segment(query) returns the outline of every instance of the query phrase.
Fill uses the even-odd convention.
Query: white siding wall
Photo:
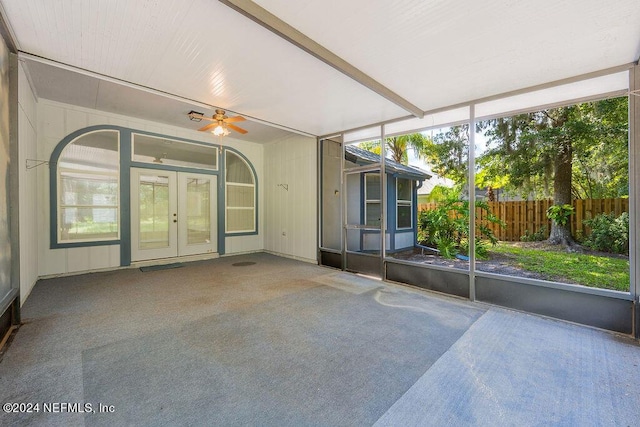
[[[38,103],[37,113],[38,119],[38,149],[37,158],[49,159],[56,145],[66,136],[72,132],[88,126],[109,124],[147,131],[194,140],[211,142],[211,136],[191,130],[105,112],[44,100]],[[38,257],[39,275],[44,276],[116,267],[120,265],[120,245],[64,249],[50,249],[49,228],[49,180],[48,169],[40,168],[38,172],[38,240],[39,246]],[[263,147],[259,144],[235,140],[227,137],[222,142],[240,151],[252,162],[258,176],[259,183],[263,183]],[[234,253],[259,250],[263,249],[263,232],[262,228],[257,236],[245,236],[226,238],[226,253]],[[259,224],[263,224],[263,197],[260,193],[258,198],[259,214]]]
[[[264,228],[266,229],[265,240],[265,249],[270,252],[316,263],[317,255],[317,147],[315,139],[301,136],[293,136],[284,140],[265,145],[265,174],[264,189],[266,213]],[[285,184],[288,190],[278,185]]]
[[[19,156],[18,160],[19,168],[19,201],[20,219],[19,223],[20,243],[20,304],[22,305],[30,293],[38,277],[38,218],[37,177],[47,172],[47,166],[41,166],[27,170],[26,165],[27,159],[38,159],[37,152],[37,100],[30,86],[21,62],[19,62],[18,81],[18,124]]]

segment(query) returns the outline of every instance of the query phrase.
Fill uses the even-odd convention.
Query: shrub
[[[591,233],[584,238],[583,245],[595,250],[623,254],[628,254],[629,250],[629,216],[626,212],[617,217],[613,212],[609,214],[601,214],[591,219],[583,221],[584,224],[591,228]]]
[[[469,201],[450,198],[431,210],[424,210],[420,212],[418,224],[419,228],[418,237],[420,243],[432,247],[438,248],[444,257],[454,257],[458,252],[468,256],[469,220]],[[476,220],[476,256],[486,256],[487,250],[487,242],[495,246],[497,239],[488,225],[491,223],[503,225],[502,221],[491,213],[489,206],[485,201],[476,201],[476,207],[481,213],[482,220]]]
[[[571,215],[574,211],[574,209],[571,205],[567,204],[561,205],[553,205],[547,209],[547,215],[552,221],[558,225],[562,226],[566,225]]]
[[[449,259],[453,258],[458,254],[458,250],[455,243],[452,239],[445,237],[441,237],[436,240],[436,244],[437,248],[440,252],[440,255],[444,257]]]
[[[528,230],[525,230],[525,234],[524,235],[520,237],[520,240],[524,242],[529,242],[542,241],[546,239],[546,236],[547,230],[546,226],[543,226],[540,228],[535,232],[531,234],[530,234]]]

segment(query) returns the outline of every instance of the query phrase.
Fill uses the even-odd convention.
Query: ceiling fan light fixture
[[[226,116],[224,110],[216,109],[216,114],[210,117],[206,117],[203,115],[197,115],[197,112],[190,112],[189,115],[190,119],[195,118],[212,122],[198,129],[198,131],[206,132],[210,132],[215,136],[221,137],[229,135],[232,130],[241,134],[245,134],[249,132],[233,123],[245,121],[246,119],[240,116],[230,117]]]
[[[219,124],[213,129],[212,133],[216,136],[225,136],[229,135],[230,132],[229,131],[224,125],[220,124]]]

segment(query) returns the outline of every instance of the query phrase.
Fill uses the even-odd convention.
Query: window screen
[[[60,155],[57,167],[58,174],[57,197],[58,219],[58,242],[65,242],[115,240],[119,239],[119,133],[115,131],[99,131],[83,135],[66,146]]]
[[[225,199],[226,207],[226,232],[231,233],[252,232],[256,232],[256,201],[255,178],[252,170],[245,160],[233,152],[225,151],[225,161],[226,195]]]
[[[401,229],[412,228],[412,181],[408,179],[404,179],[398,178],[396,182],[397,206],[397,229]]]

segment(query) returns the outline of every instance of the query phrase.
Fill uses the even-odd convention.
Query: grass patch
[[[629,261],[623,258],[602,256],[578,253],[571,253],[561,250],[529,248],[502,242],[489,249],[490,254],[493,252],[505,255],[512,259],[514,265],[522,269],[539,273],[549,277],[549,280],[628,292],[630,284]]]

